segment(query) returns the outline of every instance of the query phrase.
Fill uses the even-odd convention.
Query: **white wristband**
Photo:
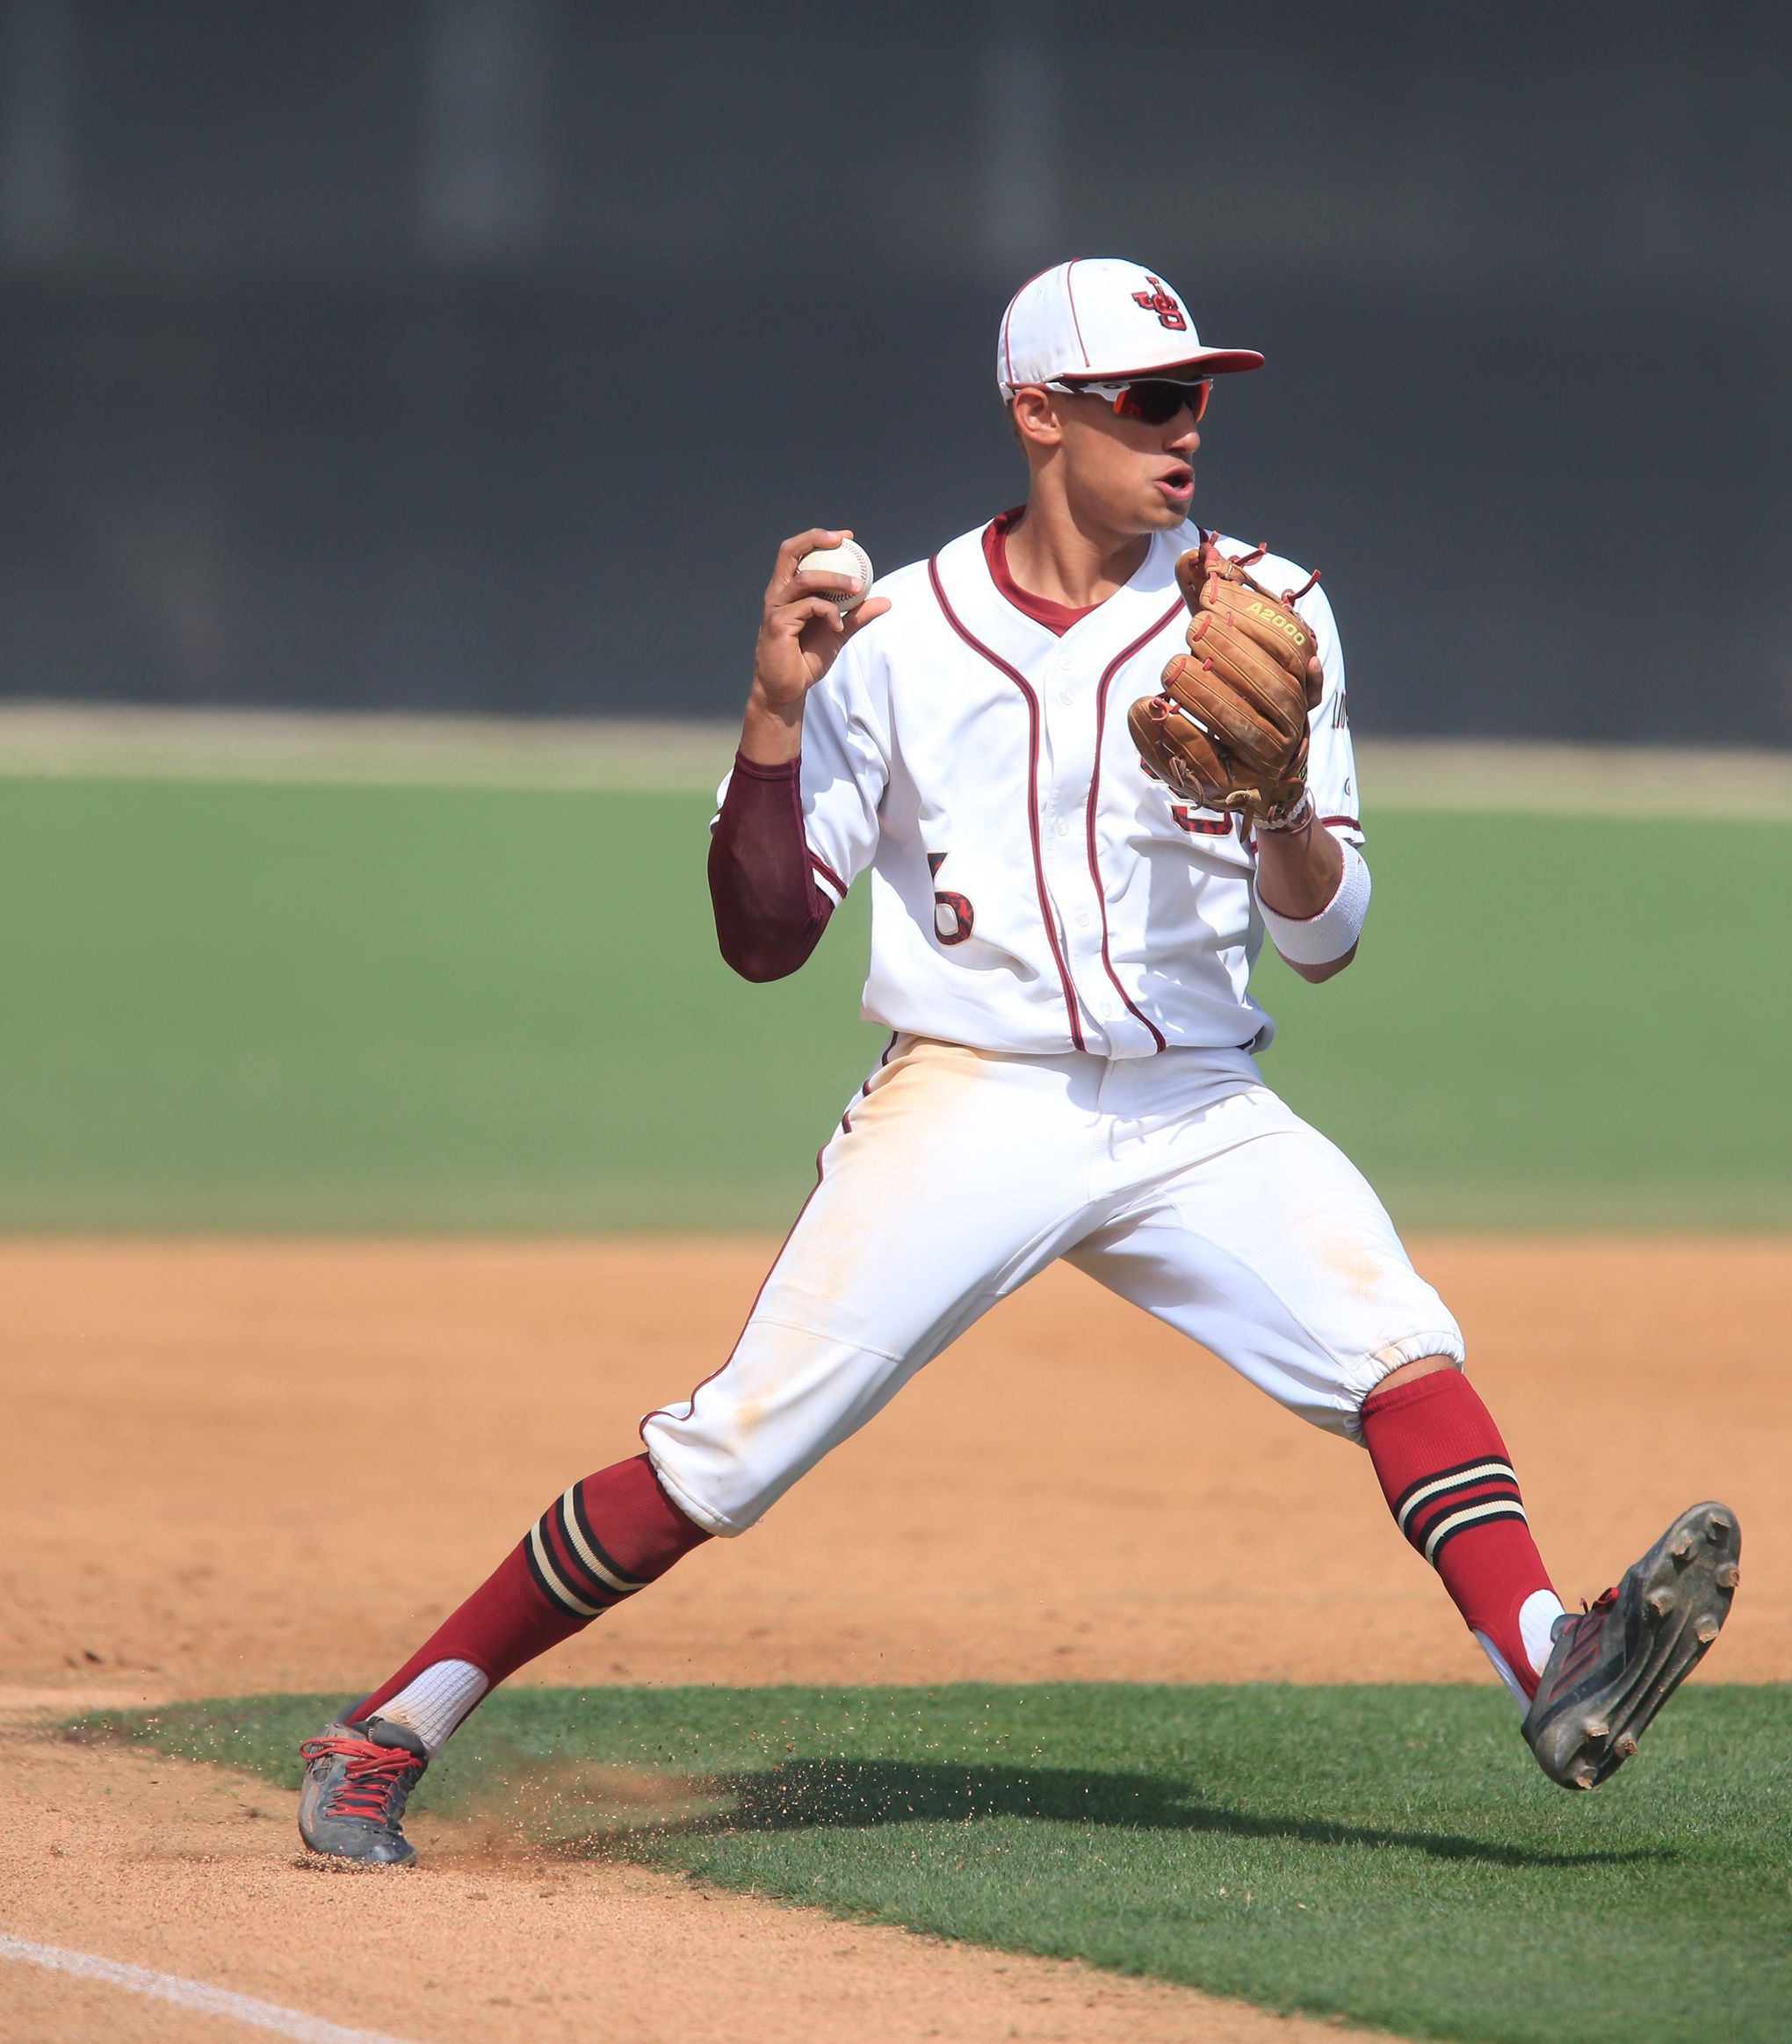
[[[1339,885],[1327,906],[1311,917],[1293,918],[1274,910],[1257,895],[1259,911],[1278,953],[1291,964],[1319,965],[1329,964],[1345,956],[1357,942],[1365,919],[1371,891],[1369,870],[1355,846],[1340,838],[1344,866]]]

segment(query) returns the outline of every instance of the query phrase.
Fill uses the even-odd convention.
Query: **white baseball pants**
[[[721,1535],[743,1532],[823,1455],[868,1421],[910,1377],[997,1302],[1059,1256],[1190,1337],[1304,1419],[1354,1439],[1362,1400],[1392,1368],[1434,1354],[1463,1362],[1461,1332],[1433,1289],[1415,1274],[1384,1209],[1350,1160],[1268,1089],[1246,1051],[1181,1050],[1114,1062],[1083,1054],[1016,1058],[904,1035],[898,1036],[820,1155],[819,1181],[770,1273],[732,1356],[684,1402],[646,1416],[641,1435],[667,1492],[696,1522]]]

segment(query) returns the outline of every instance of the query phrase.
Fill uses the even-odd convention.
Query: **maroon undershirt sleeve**
[[[764,983],[798,971],[813,951],[834,906],[814,878],[804,830],[798,760],[777,766],[760,765],[736,755],[733,774],[712,836],[708,875],[719,948],[726,964],[748,980]]]

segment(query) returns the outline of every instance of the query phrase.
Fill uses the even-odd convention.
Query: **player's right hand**
[[[846,639],[891,608],[886,598],[868,598],[843,618],[832,596],[851,594],[856,584],[844,574],[797,573],[797,563],[812,550],[837,546],[852,536],[850,529],[813,529],[793,536],[782,543],[764,596],[754,665],[753,700],[783,719],[794,720],[808,690],[827,674]]]

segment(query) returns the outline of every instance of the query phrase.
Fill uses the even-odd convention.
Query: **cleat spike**
[[[1718,1636],[1720,1626],[1718,1620],[1713,1616],[1707,1616],[1699,1621],[1695,1628],[1695,1636],[1702,1645],[1708,1646],[1714,1642]]]
[[[1728,1537],[1732,1529],[1731,1522],[1728,1518],[1714,1513],[1706,1522],[1707,1537],[1713,1542],[1721,1543]]]
[[[1594,1766],[1588,1765],[1576,1770],[1572,1779],[1572,1786],[1578,1790],[1588,1790],[1593,1786],[1596,1778]]]
[[[1714,1579],[1720,1589],[1733,1592],[1739,1583],[1739,1567],[1735,1562],[1726,1562],[1720,1564],[1715,1571]]]
[[[1602,1721],[1591,1721],[1583,1727],[1583,1737],[1586,1743],[1590,1745],[1604,1744],[1610,1736],[1608,1724]]]
[[[1614,1744],[1614,1751],[1622,1759],[1627,1759],[1635,1755],[1638,1746],[1638,1741],[1635,1734],[1628,1730],[1619,1734]]]
[[[1673,1609],[1673,1600],[1668,1592],[1664,1589],[1658,1589],[1646,1594],[1643,1600],[1645,1608],[1652,1617],[1659,1619],[1666,1616]]]
[[[1694,1543],[1691,1534],[1684,1534],[1673,1545],[1669,1550],[1671,1558],[1678,1564],[1685,1564],[1694,1553]]]

